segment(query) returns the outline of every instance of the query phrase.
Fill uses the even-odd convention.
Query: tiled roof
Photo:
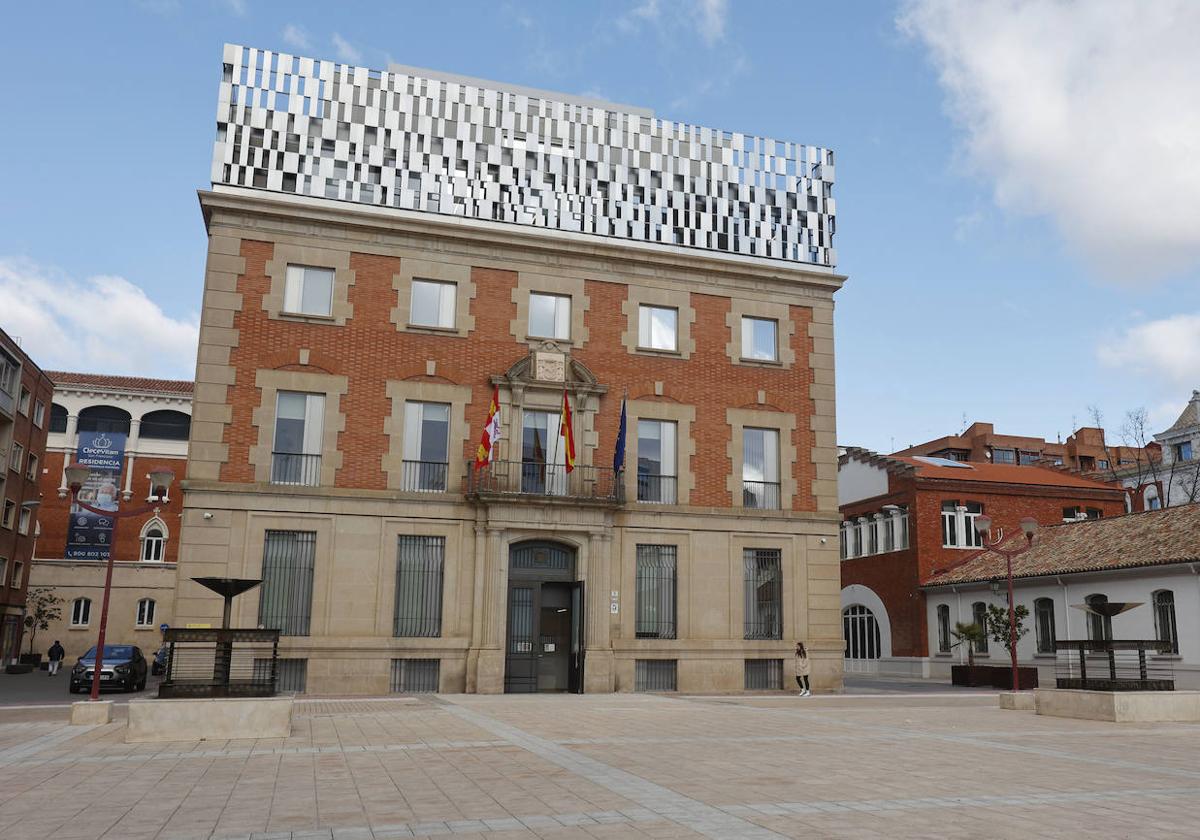
[[[1029,550],[1012,558],[1014,578],[1161,565],[1200,560],[1200,503],[1140,513],[1040,527]],[[1003,578],[1006,574],[1006,560],[994,551],[984,550],[941,572],[933,575],[923,583],[927,586],[968,583]],[[1014,548],[1026,540],[1019,530],[1005,539],[1001,547]]]
[[[176,380],[114,375],[53,371],[45,371],[55,385],[71,385],[88,386],[100,389],[146,392],[162,392],[190,396],[193,392],[194,383],[189,380]]]
[[[959,462],[954,466],[932,463],[921,456],[885,456],[857,447],[846,447],[844,458],[851,458],[879,466],[894,473],[914,475],[918,478],[962,481],[999,483],[1019,485],[1096,489],[1116,489],[1113,485],[1064,470],[1044,466],[999,464],[972,462]]]

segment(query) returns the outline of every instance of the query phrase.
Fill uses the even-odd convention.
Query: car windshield
[[[126,660],[133,658],[133,646],[123,645],[104,645],[104,660]],[[93,645],[81,658],[90,660],[94,659],[96,649]]]

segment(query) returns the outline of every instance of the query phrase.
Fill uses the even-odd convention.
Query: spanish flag
[[[486,422],[477,451],[474,468],[479,469],[490,464],[494,460],[496,452],[496,445],[501,435],[501,421],[498,386],[495,386]]]
[[[568,474],[575,468],[575,449],[573,433],[573,423],[572,414],[567,393],[564,388],[560,425],[560,436],[564,439],[565,462],[565,469]]]

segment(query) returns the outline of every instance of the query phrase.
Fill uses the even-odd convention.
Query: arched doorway
[[[875,673],[878,669],[878,661],[882,653],[882,649],[879,625],[873,612],[868,608],[860,604],[854,604],[844,609],[842,614],[845,643],[845,671],[855,673]]]
[[[509,568],[505,674],[505,693],[562,692],[582,693],[584,659],[583,616],[583,583],[577,580],[574,547],[555,542],[534,540],[512,544],[509,551]]]

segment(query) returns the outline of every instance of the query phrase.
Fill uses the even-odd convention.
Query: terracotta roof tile
[[[55,385],[73,385],[88,386],[105,389],[146,392],[162,392],[183,395],[193,394],[194,383],[189,380],[177,380],[142,377],[56,371],[45,371]]]
[[[893,459],[915,466],[917,477],[969,481],[976,481],[1044,486],[1077,487],[1096,489],[1112,487],[1102,481],[1086,478],[1080,475],[1043,466],[968,462],[962,462],[962,466],[939,466],[915,457],[898,457]]]
[[[1039,529],[1029,550],[1013,558],[1013,577],[1030,577],[1200,561],[1200,503],[1114,517],[1055,525]],[[1006,560],[994,551],[984,550],[967,558],[962,562],[928,578],[923,585],[930,586],[975,582],[1003,578],[1006,574]],[[1012,548],[1024,542],[1025,536],[1019,532],[1006,537],[1001,547]]]

